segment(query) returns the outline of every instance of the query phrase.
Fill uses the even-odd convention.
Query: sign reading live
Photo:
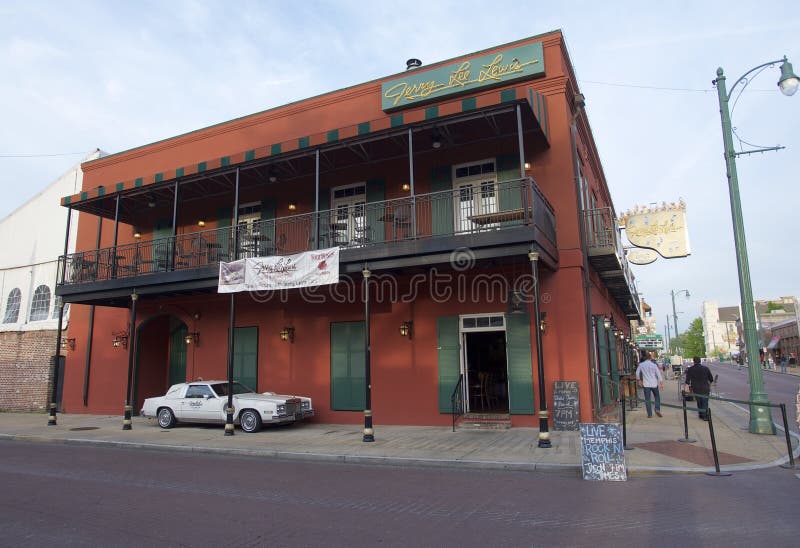
[[[246,291],[263,291],[300,288],[339,283],[339,248],[337,247],[284,256],[274,256],[244,259],[220,264],[218,287],[218,293],[230,293]]]
[[[665,258],[672,258],[685,257],[691,254],[686,217],[686,203],[681,199],[678,204],[673,203],[668,205],[664,203],[659,207],[636,207],[633,212],[629,211],[622,215],[618,221],[619,225],[625,228],[627,237],[631,244],[637,247],[653,250]],[[644,254],[640,257],[634,254],[629,253],[635,260],[634,264],[647,264],[656,258],[651,254]]]
[[[553,396],[553,431],[573,431],[578,430],[579,418],[579,394],[577,381],[554,381]]]
[[[583,479],[587,480],[608,481],[625,481],[627,477],[624,456],[621,424],[602,423],[580,423],[580,431]]]
[[[430,70],[416,69],[408,72],[402,77],[382,84],[382,110],[387,111],[436,100],[453,94],[472,91],[506,83],[523,78],[544,75],[543,49],[541,42],[537,42],[478,57],[455,64]]]

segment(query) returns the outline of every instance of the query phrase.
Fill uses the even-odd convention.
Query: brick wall
[[[56,331],[52,330],[41,331],[7,332],[0,332],[0,410],[42,410],[47,409],[51,392],[52,358],[55,349]]]

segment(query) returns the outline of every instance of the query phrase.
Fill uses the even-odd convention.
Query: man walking
[[[694,365],[687,370],[686,377],[686,384],[689,386],[692,393],[699,395],[695,397],[697,403],[698,413],[700,418],[707,421],[708,397],[701,397],[710,395],[710,387],[714,380],[713,376],[709,368],[701,363],[701,360],[698,356],[693,358]]]
[[[655,412],[658,417],[662,417],[660,410],[660,395],[659,388],[663,388],[663,377],[658,367],[649,357],[647,353],[642,353],[642,360],[639,364],[636,370],[636,376],[639,386],[643,387],[645,399],[645,404],[648,418],[652,418],[651,393],[653,394],[655,402]]]

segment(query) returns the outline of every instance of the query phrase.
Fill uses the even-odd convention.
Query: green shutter
[[[611,387],[612,396],[615,400],[619,398],[619,387],[618,389],[619,376],[617,352],[616,341],[616,337],[614,337],[612,331],[610,339],[610,366],[612,382]]]
[[[324,235],[328,232],[331,219],[329,210],[330,208],[330,190],[326,188],[321,188],[319,191],[319,212],[326,212],[317,216],[317,220],[318,224],[317,228],[323,237],[318,240],[317,248],[327,247],[331,244]]]
[[[532,373],[530,324],[528,314],[507,314],[506,319],[506,346],[508,366],[509,400],[509,414],[534,414]]]
[[[366,223],[368,238],[374,242],[384,242],[384,229],[383,222],[378,220],[384,213],[382,209],[375,206],[367,206],[366,219]],[[380,202],[385,199],[385,183],[383,179],[375,179],[366,181],[366,203]]]
[[[257,380],[258,338],[258,327],[242,327],[235,328],[234,337],[233,366],[233,379],[247,386],[255,391],[258,391]]]
[[[230,251],[232,248],[232,234],[230,230],[223,230],[230,228],[232,223],[232,207],[224,207],[217,210],[217,225],[218,229],[216,233],[217,243],[220,243],[220,259],[226,261],[230,261],[234,259]]]
[[[609,405],[611,400],[610,394],[609,371],[609,357],[606,330],[604,326],[602,317],[597,317],[596,325],[598,357],[600,372],[602,405]]]
[[[184,323],[179,326],[170,333],[169,364],[169,386],[179,383],[186,382],[186,367],[187,347],[185,338],[188,333],[188,328]],[[137,338],[137,346],[139,341]]]
[[[460,352],[459,329],[459,317],[445,317],[437,318],[438,379],[439,393],[439,413],[452,413],[452,402],[451,398],[460,377]]]
[[[365,409],[365,395],[366,385],[365,374],[364,321],[360,322],[337,322],[331,323],[331,406],[333,410],[360,411]]]
[[[441,235],[448,235],[452,234],[454,230],[453,207],[452,171],[450,166],[441,166],[432,169],[430,182],[431,192],[448,192],[445,194],[440,194],[432,197],[431,203],[432,233],[434,236]]]
[[[261,220],[266,222],[262,223],[262,235],[268,236],[269,240],[263,241],[262,240],[260,254],[262,256],[273,255],[272,249],[277,246],[275,221],[276,211],[276,201],[272,198],[266,198],[261,201]]]
[[[503,181],[510,181],[519,180],[520,176],[519,165],[519,154],[510,154],[496,157],[496,169],[499,183],[498,188],[499,211],[509,211],[523,208],[521,184],[516,182],[512,183],[503,183]],[[520,221],[516,220],[501,223],[502,226],[515,225],[520,224]]]

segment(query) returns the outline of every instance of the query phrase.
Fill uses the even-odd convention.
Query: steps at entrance
[[[460,430],[498,430],[511,428],[511,419],[509,414],[494,414],[472,413],[468,413],[461,416],[456,423],[456,428]]]

